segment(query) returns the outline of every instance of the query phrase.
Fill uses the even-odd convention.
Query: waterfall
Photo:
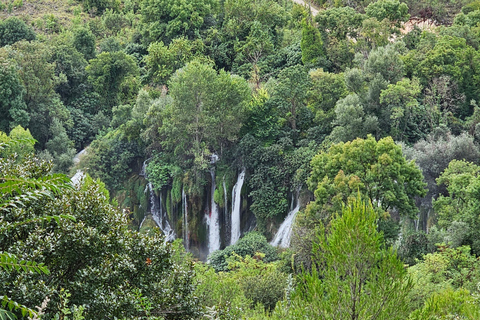
[[[188,207],[187,202],[187,198],[184,189],[184,187],[182,187],[182,206],[184,211],[183,224],[183,236],[184,244],[186,251],[189,251],[189,240],[188,221],[188,213],[187,209]]]
[[[166,212],[163,210],[162,205],[161,198],[158,198],[159,201],[157,206],[156,196],[153,187],[152,183],[148,182],[148,186],[150,193],[151,211],[152,217],[155,222],[165,236],[165,241],[172,242],[175,238],[175,232],[171,227],[168,221]],[[141,224],[143,224],[143,220],[142,222]]]
[[[232,245],[236,243],[240,237],[241,233],[240,226],[240,222],[241,200],[241,190],[244,182],[245,174],[245,168],[243,168],[241,172],[238,176],[237,181],[232,190],[232,202],[231,225],[231,240],[230,244]]]
[[[207,216],[207,222],[209,229],[208,243],[209,253],[220,249],[220,238],[219,217],[219,213],[218,206],[214,200],[214,193],[216,188],[215,179],[215,168],[211,168],[210,172],[212,181],[211,188],[211,203],[209,216]]]
[[[223,177],[223,182],[224,202],[224,218],[225,230],[231,230],[230,221],[231,218],[229,217],[228,212],[228,200],[226,184],[225,179],[225,174]],[[225,243],[229,243],[229,240],[227,232],[225,232]]]
[[[288,214],[284,221],[280,226],[278,230],[270,244],[274,246],[279,246],[285,248],[289,247],[290,243],[292,230],[296,215],[300,209],[299,196],[299,190],[297,190],[295,197],[295,201],[296,205]],[[292,205],[293,207],[293,200]]]
[[[75,174],[70,180],[71,180],[71,184],[78,188],[81,184],[81,181],[84,179],[85,175],[82,170],[77,170]]]

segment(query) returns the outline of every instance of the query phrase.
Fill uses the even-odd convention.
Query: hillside
[[[30,312],[40,305],[45,319],[147,319],[324,319],[368,318],[413,320],[456,317],[479,318],[480,230],[478,190],[480,185],[480,4],[474,1],[314,0],[314,9],[286,0],[98,0],[37,1],[3,1],[0,10],[0,276],[0,294],[20,303],[0,303],[0,319]]]

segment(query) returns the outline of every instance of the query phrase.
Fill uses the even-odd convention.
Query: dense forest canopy
[[[337,0],[333,1],[247,0],[7,0],[0,2],[0,319],[9,319],[411,319],[480,319],[480,312],[480,61],[480,2],[469,0]]]

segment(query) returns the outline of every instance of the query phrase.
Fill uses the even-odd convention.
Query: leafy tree
[[[379,22],[380,21],[387,19],[398,27],[400,27],[400,23],[408,21],[409,17],[407,4],[403,3],[398,0],[380,0],[375,2],[371,2],[365,9],[367,16],[376,18]]]
[[[317,218],[330,219],[333,212],[340,210],[342,204],[358,194],[372,203],[375,209],[379,214],[390,213],[395,213],[401,216],[415,217],[418,210],[415,204],[414,196],[424,196],[426,192],[422,174],[420,170],[413,161],[408,162],[403,155],[400,146],[396,145],[390,136],[377,141],[370,135],[366,140],[358,138],[350,142],[335,144],[330,147],[328,151],[317,154],[311,162],[312,172],[308,182],[309,188],[315,193],[315,202],[309,204],[307,213]]]
[[[4,143],[3,150],[0,154],[1,156],[5,157],[11,154],[15,154],[18,159],[22,159],[26,156],[34,153],[34,147],[35,141],[30,133],[29,129],[25,129],[19,125],[14,128],[10,131],[9,136],[4,135],[2,139],[0,139],[0,143]]]
[[[418,99],[422,88],[417,78],[412,80],[405,78],[394,84],[389,84],[387,88],[380,93],[380,103],[385,107],[382,113],[386,114],[382,118],[383,121],[388,121],[385,125],[384,132],[390,131],[390,135],[396,140],[412,142],[418,141],[425,133],[428,129],[425,119],[425,110],[419,103]]]
[[[324,133],[329,134],[332,129],[332,123],[335,118],[335,105],[340,99],[345,98],[348,92],[345,85],[343,74],[338,74],[326,72],[320,69],[310,71],[311,85],[307,92],[308,107],[312,109],[315,114],[315,123],[317,123],[321,126]]]
[[[37,42],[30,42],[21,41],[14,44],[10,49],[12,55],[16,61],[19,68],[18,71],[19,77],[25,89],[24,100],[27,106],[27,111],[30,119],[28,126],[34,137],[38,142],[37,148],[43,149],[49,138],[50,132],[49,128],[53,118],[59,119],[66,125],[68,124],[69,114],[68,110],[61,101],[59,96],[55,91],[56,86],[64,81],[64,78],[56,76],[55,71],[55,64],[51,62],[52,58],[51,48],[45,44]]]
[[[254,307],[258,304],[262,304],[266,310],[271,311],[275,308],[276,303],[282,299],[284,295],[285,288],[287,284],[287,275],[278,270],[278,264],[264,262],[265,254],[256,252],[254,256],[247,255],[242,257],[234,253],[231,257],[227,259],[229,272],[232,277],[237,279],[241,286],[247,299],[251,300],[251,307]]]
[[[188,38],[193,38],[196,32],[198,32],[204,27],[209,16],[213,15],[218,5],[216,0],[199,1],[195,0],[177,0],[173,1],[159,0],[141,0],[141,15],[144,26],[143,32],[149,42],[162,41],[168,44],[172,39],[184,36]]]
[[[91,87],[88,83],[87,78],[87,74],[85,70],[87,63],[83,56],[75,47],[70,44],[63,44],[61,43],[53,47],[52,61],[55,61],[55,75],[58,77],[66,77],[66,81],[60,83],[56,86],[55,90],[60,96],[63,102],[67,105],[75,100],[83,97],[87,90],[91,90]]]
[[[460,233],[461,238],[456,240],[457,244],[466,245],[470,245],[474,253],[478,254],[480,251],[479,230],[480,218],[478,214],[478,209],[479,205],[477,196],[478,192],[480,167],[472,163],[461,160],[453,160],[437,180],[437,184],[445,184],[448,194],[439,196],[433,203],[434,209],[438,216],[438,225],[452,233],[456,230],[452,227],[455,222],[462,222],[466,224],[462,228],[465,232]]]
[[[437,185],[436,180],[447,167],[451,161],[455,159],[459,160],[463,159],[470,162],[478,162],[480,155],[480,151],[474,140],[470,135],[464,134],[457,136],[453,135],[444,127],[440,127],[435,130],[424,139],[417,142],[412,147],[404,146],[403,151],[407,159],[414,159],[422,171],[429,190],[425,197],[417,200],[417,204],[421,211],[420,221],[422,230],[427,231],[431,226],[427,224],[428,219],[433,216],[432,199],[437,197],[440,194],[446,194],[445,185]]]
[[[162,125],[159,130],[165,137],[161,143],[166,150],[172,151],[182,161],[191,161],[190,165],[194,172],[198,173],[208,168],[211,154],[216,153],[221,157],[227,144],[236,140],[238,132],[241,127],[246,104],[250,91],[245,80],[223,71],[217,73],[209,64],[204,64],[197,60],[194,60],[176,72],[169,82],[170,94],[174,102],[165,108]]]
[[[78,52],[82,53],[84,57],[87,61],[95,57],[95,37],[89,29],[85,28],[78,28],[74,33],[73,45],[77,50]]]
[[[438,295],[442,295],[447,291],[454,291],[468,290],[473,293],[478,290],[477,286],[479,279],[479,275],[480,265],[478,260],[475,256],[470,254],[470,248],[466,246],[459,247],[454,249],[441,245],[438,252],[426,254],[416,265],[408,268],[408,272],[412,278],[414,285],[410,294],[412,310],[419,309],[411,315],[419,315],[432,307],[431,301],[434,296]],[[424,305],[423,312],[420,308]]]
[[[4,175],[0,180],[0,188],[2,197],[0,199],[0,211],[6,214],[13,208],[24,207],[40,198],[51,196],[67,186],[68,179],[64,176],[48,176],[41,179],[37,179],[26,177],[20,177],[10,176],[9,164],[1,156],[7,152],[11,152],[20,145],[30,145],[32,153],[34,141],[32,137],[24,138],[14,132],[10,134],[10,141],[4,142],[0,140],[0,166]],[[50,274],[48,268],[42,263],[38,263],[34,261],[21,260],[7,251],[0,253],[0,273],[20,273],[25,272],[43,274]],[[2,295],[0,303],[0,319],[16,319],[14,312],[20,312],[22,317],[28,316],[33,317],[38,316],[37,312],[11,299],[7,295]],[[45,215],[37,218],[14,223],[2,223],[0,229],[0,233],[10,232],[24,225],[53,220],[60,222],[61,218],[75,219],[71,216],[65,215],[55,216]],[[20,159],[19,155],[15,151],[11,158],[16,159]]]
[[[476,83],[477,79],[475,76],[478,66],[479,56],[476,50],[472,47],[466,44],[466,39],[462,38],[446,35],[438,38],[433,47],[429,48],[423,48],[421,52],[417,50],[413,50],[409,52],[404,60],[407,73],[416,76],[425,84],[435,78],[438,78],[444,75],[448,75],[454,83],[458,85],[459,92],[465,95],[465,101],[454,115],[463,117],[469,115],[470,111],[468,104],[472,99],[476,99],[478,95],[478,87]]]
[[[54,171],[59,172],[67,172],[69,168],[73,165],[73,158],[76,152],[73,147],[73,143],[68,137],[65,129],[60,121],[56,118],[54,118],[51,127],[50,125],[51,135],[52,138],[46,143],[46,150],[50,153],[53,158],[55,166],[54,167]]]
[[[251,63],[253,68],[253,74],[252,78],[256,85],[256,89],[260,89],[260,74],[258,64],[263,57],[272,53],[274,48],[271,38],[271,36],[267,29],[257,21],[253,21],[249,34],[244,41],[239,42],[236,44],[237,50],[240,54],[237,57],[237,63],[242,63],[239,61],[247,61]]]
[[[301,42],[302,54],[302,61],[304,65],[317,65],[325,59],[325,54],[323,46],[323,42],[320,33],[310,20],[304,19],[302,22],[302,38]]]
[[[132,57],[121,51],[117,52],[104,52],[100,54],[94,59],[90,60],[86,70],[88,74],[88,79],[93,85],[96,91],[100,96],[100,100],[103,106],[102,111],[107,115],[111,114],[111,109],[112,107],[121,103],[121,90],[122,86],[129,78],[137,76],[139,72],[138,67]]]
[[[148,81],[157,84],[162,84],[167,82],[172,74],[196,57],[200,58],[203,48],[203,44],[200,40],[190,41],[185,38],[176,38],[167,46],[162,42],[155,42],[150,44],[148,48],[148,54],[145,58],[148,73],[147,77]]]
[[[24,21],[20,20],[16,17],[11,17],[0,22],[0,47],[7,45],[11,45],[17,42],[22,40],[31,41],[36,39],[36,35],[32,28],[26,25]]]
[[[431,319],[442,319],[457,318],[461,317],[465,319],[475,319],[480,317],[480,306],[479,308],[475,297],[471,295],[469,291],[464,289],[454,290],[450,289],[446,289],[435,294],[426,302],[424,307],[413,312],[408,319],[410,320]]]
[[[311,272],[303,272],[298,278],[298,286],[289,299],[289,304],[284,304],[274,312],[278,318],[289,319],[309,318],[324,319],[405,319],[409,311],[409,305],[408,294],[412,286],[401,261],[392,249],[383,248],[383,235],[377,229],[377,216],[376,211],[371,204],[367,205],[358,196],[356,200],[344,206],[332,221],[328,231],[323,225],[319,225],[313,245],[313,259],[315,266]]]
[[[52,300],[46,311],[46,317],[53,316],[61,302],[57,293],[63,287],[71,292],[71,301],[79,305],[84,305],[86,319],[110,318],[132,318],[144,316],[143,309],[138,309],[138,292],[142,292],[143,302],[155,306],[149,311],[167,319],[189,318],[198,316],[195,300],[191,295],[193,288],[193,270],[189,257],[179,251],[179,245],[165,245],[164,238],[157,233],[147,236],[129,230],[125,214],[113,208],[104,185],[87,177],[77,187],[63,190],[48,197],[28,195],[29,203],[26,207],[10,206],[2,215],[3,223],[16,225],[14,230],[0,230],[1,250],[14,253],[20,259],[35,257],[35,261],[44,264],[51,271],[48,276],[29,273],[20,275],[15,272],[0,272],[2,292],[10,292],[13,300],[25,302],[27,306],[39,305],[47,294]],[[51,164],[34,159],[15,164],[7,159],[0,159],[0,167],[7,177],[13,177],[17,188],[23,188],[20,183],[26,182],[24,191],[32,189],[46,194],[48,190],[40,187],[49,187]],[[47,220],[43,218],[47,212],[53,216],[66,215],[74,216],[75,220]],[[65,176],[52,176],[65,182]],[[37,220],[32,224],[24,222],[32,219]],[[33,183],[34,179],[41,183]]]
[[[307,90],[310,84],[308,75],[304,67],[300,65],[289,67],[281,71],[278,76],[278,81],[272,96],[273,101],[278,105],[278,107],[282,112],[282,116],[288,121],[293,132],[297,132],[297,123],[299,115],[306,106],[306,96]]]
[[[0,131],[7,131],[12,127],[16,125],[21,125],[26,126],[29,121],[29,116],[27,112],[27,107],[23,99],[25,89],[20,80],[16,64],[12,61],[0,57],[0,113],[3,115],[0,121]]]
[[[352,140],[356,138],[363,138],[370,134],[374,133],[378,128],[378,118],[373,115],[369,115],[364,111],[364,107],[360,100],[359,96],[355,94],[351,94],[338,101],[335,107],[335,119],[333,122],[334,127],[330,135],[331,139],[336,142],[344,142]]]
[[[366,18],[351,7],[345,6],[344,7],[330,8],[320,12],[315,18],[321,32],[326,35],[331,39],[345,40],[347,37],[356,38],[358,30],[362,25],[362,21]]]
[[[123,185],[132,171],[134,167],[144,155],[143,150],[140,146],[141,141],[128,141],[123,131],[118,129],[110,131],[106,134],[98,138],[91,143],[88,149],[89,150],[83,161],[83,165],[86,169],[93,177],[98,178],[105,182],[110,190],[119,190]]]

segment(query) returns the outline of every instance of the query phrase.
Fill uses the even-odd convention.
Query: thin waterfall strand
[[[188,220],[188,212],[187,197],[185,193],[183,186],[182,188],[182,201],[184,214],[183,223],[183,236],[184,244],[186,251],[189,251],[189,239]]]
[[[211,202],[210,213],[207,217],[207,222],[209,229],[209,233],[208,242],[209,253],[220,249],[220,238],[219,217],[218,206],[214,200],[214,193],[216,188],[215,179],[215,169],[213,168],[210,170],[212,182],[211,187]]]
[[[244,182],[245,174],[245,167],[238,176],[237,181],[232,190],[232,202],[231,225],[231,240],[230,244],[232,245],[236,243],[240,237],[241,233],[240,226],[240,222],[241,200],[241,190]]]
[[[300,209],[299,196],[299,190],[297,190],[295,198],[296,205],[288,214],[284,221],[280,226],[278,230],[270,244],[274,246],[279,246],[285,248],[289,247],[291,239],[293,225],[295,220],[296,215]]]

